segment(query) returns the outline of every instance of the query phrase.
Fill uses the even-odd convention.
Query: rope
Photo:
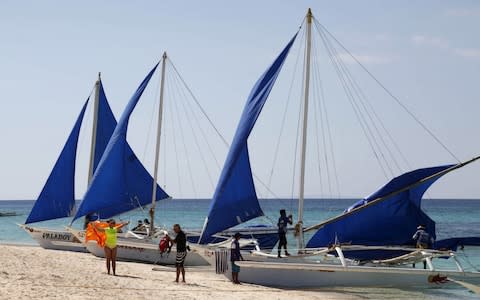
[[[185,81],[171,60],[170,61],[171,65],[183,84],[202,113],[208,121],[219,137],[227,147],[228,148],[229,148],[229,144],[224,137],[216,127],[211,119],[200,104],[188,85],[187,85]]]
[[[295,80],[295,75],[297,72],[298,63],[300,56],[301,51],[298,51],[294,66],[294,70],[290,84],[286,103],[285,108],[283,114],[280,130],[277,140],[273,158],[272,165],[269,178],[268,180],[268,184],[269,188],[271,186],[271,182],[274,172],[274,168],[276,164],[277,159],[280,146],[280,141],[283,134],[287,114],[289,105],[290,103],[293,85]],[[301,44],[305,35],[303,30],[302,35],[299,44]]]
[[[192,119],[190,115],[187,112],[186,106],[184,102],[185,101],[180,102],[183,108],[183,112],[184,112],[186,118],[192,133],[194,140],[196,146],[199,154],[202,161],[207,174],[212,188],[214,188],[214,183],[208,167],[208,165],[202,151],[196,134],[192,123]],[[177,77],[174,77],[175,82],[178,84],[179,82]],[[183,96],[187,96],[186,95],[183,90],[179,90],[182,92]],[[197,126],[198,129],[201,126]]]
[[[320,31],[320,36],[324,45],[328,52],[329,58],[332,63],[341,83],[345,93],[351,105],[357,119],[364,134],[377,161],[380,166],[385,178],[389,178],[374,145],[374,141],[370,138],[369,132],[364,123],[362,116],[358,110],[358,106],[356,104],[353,96],[350,90],[341,70],[338,65],[337,58],[335,55],[328,42]]]
[[[180,133],[180,137],[184,148],[185,160],[187,164],[188,172],[189,177],[191,182],[193,191],[196,198],[198,198],[198,196],[193,178],[193,173],[191,168],[190,157],[188,149],[185,142],[185,137],[183,127],[179,110],[178,104],[176,100],[176,94],[172,93],[172,102],[174,103],[174,107],[175,113],[177,117]],[[174,86],[177,88],[175,92],[178,92],[178,86]],[[171,83],[174,84],[174,82]]]
[[[150,138],[155,112],[158,112],[159,99],[160,87],[160,80],[156,80],[157,84],[155,89],[155,94],[153,103],[151,111],[149,124],[148,126],[144,149],[142,157],[142,161],[144,161],[146,157],[147,150],[149,146],[150,140]]]
[[[384,85],[351,53],[341,42],[320,23],[316,19],[315,22],[319,26],[345,51],[376,83],[400,106],[431,136],[438,144],[456,160],[460,163],[460,161],[454,153],[433,133],[413,112],[408,109],[406,105],[402,103],[398,97],[397,97]]]
[[[180,171],[178,155],[178,150],[177,146],[175,128],[174,119],[172,116],[171,120],[172,136],[174,148],[175,160],[177,173],[177,177],[179,192],[180,197],[182,197],[182,189],[180,175]],[[171,92],[171,84],[169,80],[165,80],[166,87],[166,91]],[[172,109],[172,114],[173,112],[173,107]]]
[[[324,155],[323,155],[325,162],[326,174],[329,192],[332,196],[332,189],[330,177],[330,173],[328,159],[328,155],[326,137],[323,118],[322,109],[322,100],[324,99],[322,82],[321,81],[319,71],[317,68],[312,68],[313,72],[312,77],[315,83],[316,78],[319,82],[319,84],[314,84],[313,89],[314,93],[320,95],[320,103],[314,102],[315,119],[317,130],[318,132],[318,122],[316,117],[317,113],[316,111],[319,109],[322,133],[322,142],[324,150]],[[313,39],[312,43],[314,58],[313,63],[318,60],[317,52],[317,48],[315,43]],[[321,175],[320,168],[320,153],[318,153],[318,163],[319,172]],[[317,145],[318,152],[319,152],[319,146]],[[318,137],[317,139],[317,143],[318,145]],[[320,89],[320,91],[317,90]]]
[[[367,116],[374,128],[382,145],[384,146],[398,170],[402,170],[399,164],[390,148],[387,144],[376,123],[365,103],[367,98],[365,94],[358,84],[345,64],[341,59],[337,59],[337,63],[338,62],[344,74],[349,82],[351,87],[354,92]],[[386,129],[383,123],[376,113],[373,107],[370,105],[370,109],[377,118],[382,127],[384,128],[388,135],[390,135]],[[386,164],[388,164],[388,160],[384,156],[383,152],[380,153],[385,160]],[[337,49],[335,51],[337,58],[339,57]],[[335,47],[330,43],[331,48]],[[318,27],[316,25],[317,31],[319,31]],[[373,132],[371,136],[374,136]]]

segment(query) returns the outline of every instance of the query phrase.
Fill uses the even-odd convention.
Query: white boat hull
[[[86,248],[81,241],[70,232],[63,230],[56,230],[41,228],[26,226],[21,226],[41,247],[45,249],[58,250],[68,251],[83,252],[87,252]]]
[[[307,264],[283,263],[263,263],[242,261],[237,263],[241,268],[239,279],[243,282],[273,287],[296,288],[310,288],[340,286],[385,287],[427,287],[440,286],[453,283],[442,279],[449,278],[473,284],[480,284],[480,272],[436,271],[408,268],[374,267],[351,266],[346,268],[341,266],[333,265]],[[225,275],[231,278],[229,270]]]
[[[159,253],[158,245],[151,243],[139,241],[127,241],[118,239],[117,244],[117,260],[141,262],[146,263],[152,263],[164,265],[174,265],[176,258],[176,251],[172,248],[170,253]],[[185,266],[206,266],[210,264],[204,259],[194,250],[188,252],[185,262]],[[98,245],[95,241],[90,241],[85,244],[87,250],[94,255],[98,257],[104,257],[104,249]]]

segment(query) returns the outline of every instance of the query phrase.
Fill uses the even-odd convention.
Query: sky
[[[231,141],[245,101],[254,83],[297,31],[309,7],[318,21],[330,32],[462,161],[480,154],[480,140],[478,136],[480,105],[478,87],[480,75],[480,3],[476,1],[249,1],[90,1],[72,2],[48,1],[3,1],[0,5],[0,90],[1,94],[0,127],[0,199],[35,199],[39,194],[85,100],[89,96],[99,71],[113,112],[119,116],[136,87],[165,51],[203,108],[227,141]],[[328,60],[320,49],[315,64],[322,79],[331,130],[333,155],[322,165],[324,148],[314,146],[324,137],[310,124],[308,137],[306,195],[312,197],[364,197],[404,170],[457,162],[441,147],[344,52],[337,54],[356,78],[409,164],[385,177],[366,140]],[[196,124],[189,123],[192,119],[178,112],[189,102],[180,102],[173,79],[170,74],[166,97],[164,136],[161,151],[159,181],[174,198],[211,197],[227,150],[205,119]],[[301,52],[302,41],[300,33],[283,71],[291,74],[280,76],[249,141],[252,170],[279,197],[292,197],[298,192],[298,163],[294,161],[296,132],[301,94],[301,73],[293,80],[297,67],[295,60]],[[131,119],[128,140],[149,171],[153,170],[154,126],[158,101],[158,73]],[[480,198],[480,161],[446,176],[433,186],[427,196],[433,198]],[[76,197],[80,199],[85,191],[88,154],[88,123],[92,117],[91,108],[87,113],[79,144]],[[276,162],[272,162],[282,121],[282,115],[291,84],[300,88],[291,94],[292,105],[288,112]],[[272,197],[257,182],[259,196]],[[204,127],[205,136],[201,136],[196,126]],[[309,119],[314,124],[315,116],[312,112]],[[205,137],[213,140],[206,145]]]

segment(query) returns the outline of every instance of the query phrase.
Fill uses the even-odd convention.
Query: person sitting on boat
[[[285,209],[281,209],[280,212],[280,217],[277,224],[278,228],[279,241],[278,250],[278,256],[280,259],[281,255],[281,248],[284,247],[285,251],[285,255],[288,256],[290,255],[287,250],[287,237],[286,239],[287,228],[288,224],[293,224],[292,215],[290,214],[287,218]]]
[[[114,277],[116,274],[116,267],[117,245],[117,234],[122,227],[129,224],[129,222],[123,222],[117,225],[114,219],[110,219],[108,222],[108,227],[104,228],[98,226],[97,227],[98,223],[93,223],[96,229],[100,232],[104,232],[106,237],[104,249],[105,252],[107,271],[110,276],[110,263],[112,268]]]
[[[413,236],[412,239],[416,241],[416,248],[423,249],[429,249],[433,247],[434,239],[426,230],[426,227],[423,225],[418,225],[417,230]],[[426,261],[423,262],[424,265],[424,269],[426,269]],[[415,264],[413,264],[413,267],[415,267]]]
[[[174,224],[173,229],[176,234],[175,239],[171,239],[168,235],[166,236],[172,243],[176,244],[176,251],[177,249],[176,258],[176,281],[178,284],[179,280],[180,272],[182,275],[182,283],[185,283],[185,271],[184,264],[187,254],[187,244],[186,246],[187,241],[185,233],[181,229],[180,224]]]
[[[239,278],[240,266],[234,263],[237,261],[244,260],[241,254],[239,240],[241,236],[240,233],[235,233],[234,237],[231,244],[231,258],[230,256],[232,271],[232,282],[235,284],[240,284]]]
[[[144,231],[144,225],[142,221],[143,220],[138,220],[137,225],[138,226],[135,226],[132,230],[133,232],[140,231]]]

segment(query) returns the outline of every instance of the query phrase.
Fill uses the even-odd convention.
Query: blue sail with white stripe
[[[150,80],[158,65],[158,63],[148,74],[142,82],[128,103],[120,119],[100,161],[91,183],[72,221],[88,214],[96,214],[101,218],[108,218],[146,205],[151,203],[153,179],[136,156],[128,144],[126,138],[129,118]],[[157,184],[157,200],[165,199],[169,197]]]
[[[208,243],[209,238],[213,235],[219,232],[260,216],[264,214],[259,204],[255,189],[250,163],[247,142],[249,136],[277,78],[291,47],[295,41],[296,35],[295,35],[275,60],[271,66],[266,70],[256,83],[249,96],[246,103],[218,183],[214,194],[199,242],[201,244]]]
[[[70,216],[75,206],[75,167],[78,139],[84,115],[89,99],[87,99],[81,110],[81,111],[57,160],[41,192],[24,224],[26,224],[65,217]]]
[[[393,179],[380,189],[371,195],[357,202],[350,207],[340,216],[320,228],[313,236],[307,244],[307,248],[313,248],[324,247],[338,243],[373,246],[386,245],[407,245],[412,244],[412,236],[418,225],[425,225],[428,232],[435,238],[435,223],[421,208],[421,201],[424,194],[433,183],[447,173],[454,165],[446,165],[419,169],[404,174]]]

